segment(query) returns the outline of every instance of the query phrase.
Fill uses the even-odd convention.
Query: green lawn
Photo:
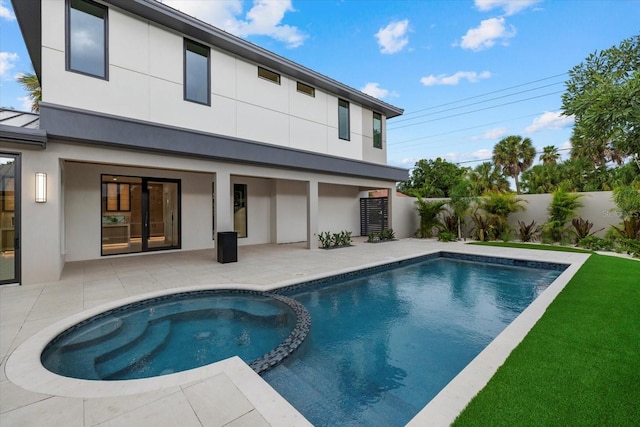
[[[497,246],[502,247],[506,247],[528,249],[533,249],[553,251],[569,252],[584,253],[593,253],[593,251],[578,248],[567,246],[546,245],[542,244],[521,243],[507,242],[472,242],[471,245]]]
[[[640,426],[640,261],[593,254],[549,307],[543,316],[486,386],[471,402],[455,422],[456,426]]]

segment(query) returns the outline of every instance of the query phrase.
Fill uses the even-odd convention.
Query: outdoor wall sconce
[[[35,203],[46,203],[47,189],[47,178],[46,173],[36,172],[35,175]]]

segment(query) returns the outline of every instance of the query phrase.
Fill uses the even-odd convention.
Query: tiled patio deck
[[[205,287],[230,287],[266,290],[309,279],[442,250],[570,263],[575,264],[551,292],[545,292],[525,313],[524,320],[513,324],[496,339],[498,346],[481,354],[486,360],[466,369],[468,376],[479,378],[479,383],[470,388],[468,379],[438,396],[414,421],[417,425],[446,425],[486,381],[543,312],[545,308],[586,258],[583,254],[537,251],[472,246],[461,243],[441,243],[431,240],[406,239],[382,244],[368,244],[357,238],[354,247],[337,250],[305,250],[302,244],[239,247],[239,263],[221,264],[215,262],[215,250],[150,254],[132,257],[112,257],[94,261],[67,263],[59,282],[0,288],[0,426],[154,426],[298,426],[310,424],[292,406],[276,393],[238,358],[194,370],[192,374],[161,377],[133,382],[111,382],[103,386],[94,382],[71,380],[59,383],[55,376],[38,372],[22,354],[39,353],[28,345],[44,332],[56,329],[56,323],[70,317],[81,319],[90,311],[98,312],[123,299],[132,299],[144,294]]]

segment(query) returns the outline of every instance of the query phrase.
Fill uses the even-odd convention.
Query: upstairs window
[[[100,78],[107,79],[107,51],[107,8],[89,0],[67,0],[66,54],[66,69]]]
[[[373,147],[375,148],[382,149],[382,117],[380,113],[373,112]]]
[[[258,75],[259,77],[273,82],[277,84],[280,84],[281,77],[280,74],[274,72],[261,67],[258,67]]]
[[[345,140],[350,140],[350,117],[349,102],[339,99],[338,114],[338,124],[339,138]]]
[[[184,99],[190,101],[207,105],[210,105],[210,48],[196,42],[184,39]]]
[[[297,82],[297,91],[308,95],[312,97],[315,97],[315,88],[300,82]]]

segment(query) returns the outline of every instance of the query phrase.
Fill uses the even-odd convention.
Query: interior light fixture
[[[47,177],[46,173],[40,172],[35,172],[35,203],[46,203],[47,199]]]

